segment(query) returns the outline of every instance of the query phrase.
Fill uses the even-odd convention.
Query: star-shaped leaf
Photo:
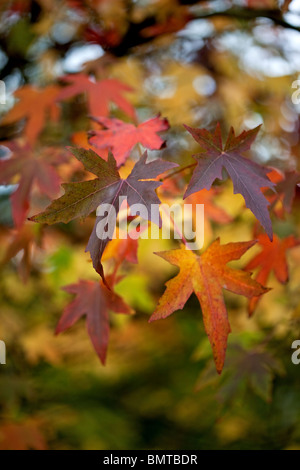
[[[109,115],[109,103],[112,102],[116,104],[125,114],[134,119],[136,115],[134,107],[124,98],[123,93],[132,91],[132,88],[116,79],[105,79],[98,81],[93,81],[87,74],[80,73],[61,77],[62,81],[67,83],[69,85],[62,89],[57,99],[61,101],[83,93],[87,93],[89,111],[91,115],[97,117]]]
[[[273,188],[275,185],[271,182],[267,176],[269,169],[265,168],[258,164],[242,156],[242,153],[248,150],[256,137],[259,130],[260,126],[248,131],[243,131],[239,136],[235,136],[233,128],[230,129],[228,137],[224,147],[222,141],[220,125],[218,124],[213,134],[205,129],[196,129],[184,126],[200,146],[200,150],[198,154],[194,155],[197,165],[184,196],[184,198],[195,192],[205,189],[209,190],[216,179],[223,179],[223,169],[224,167],[233,182],[234,194],[239,193],[244,197],[246,205],[254,214],[266,231],[270,239],[272,239],[272,225],[268,209],[269,202],[262,193],[261,189],[266,187]]]
[[[44,126],[47,115],[54,121],[57,121],[59,116],[59,109],[56,101],[60,88],[55,85],[50,85],[42,89],[37,88],[30,85],[24,85],[15,92],[14,95],[19,100],[9,112],[4,117],[1,124],[6,125],[20,120],[25,118],[26,122],[24,130],[28,141],[32,144],[34,144],[38,137]]]
[[[86,320],[87,330],[95,350],[102,363],[105,364],[109,337],[109,310],[119,313],[130,314],[134,312],[128,305],[124,303],[123,299],[115,293],[107,289],[102,282],[84,280],[80,280],[77,284],[68,285],[63,288],[66,292],[77,295],[71,303],[67,305],[61,318],[60,319],[56,329],[56,335],[71,327],[75,323],[83,316],[86,315]]]
[[[183,308],[191,294],[195,292],[201,306],[204,324],[212,349],[217,371],[221,373],[224,363],[227,345],[227,337],[231,330],[222,291],[224,289],[250,298],[261,295],[269,290],[251,278],[250,273],[240,270],[233,269],[227,266],[228,262],[239,259],[244,253],[256,243],[255,241],[231,243],[222,246],[217,238],[202,255],[198,256],[193,252],[182,247],[181,249],[157,253],[162,258],[179,267],[180,271],[177,276],[166,283],[167,288],[160,300],[156,309],[150,319],[152,321],[165,318],[175,311]]]
[[[106,128],[106,129],[91,131],[89,142],[98,149],[110,149],[114,155],[117,162],[118,166],[122,165],[128,157],[132,148],[137,144],[140,143],[146,148],[153,150],[157,150],[163,147],[164,141],[156,134],[170,128],[167,119],[161,119],[159,116],[142,123],[137,126],[130,123],[126,123],[118,119],[98,118],[94,120]]]
[[[283,284],[288,281],[288,267],[286,257],[287,250],[299,245],[300,241],[291,235],[283,239],[281,239],[275,234],[272,243],[265,234],[260,234],[257,238],[261,251],[249,262],[245,268],[247,271],[252,271],[258,267],[258,272],[255,278],[260,284],[266,284],[271,273],[273,272],[278,281]],[[249,302],[249,315],[252,315],[256,307],[260,297],[253,297]]]
[[[72,152],[75,157],[82,162],[86,169],[96,175],[97,179],[75,183],[67,183],[62,185],[65,191],[64,195],[58,199],[53,201],[45,211],[31,218],[32,221],[50,224],[61,222],[66,223],[77,217],[85,217],[102,204],[110,204],[109,209],[105,219],[107,224],[114,229],[115,223],[115,216],[119,211],[122,198],[127,198],[127,202],[130,206],[134,204],[143,204],[147,212],[147,218],[151,221],[151,205],[161,203],[154,190],[163,183],[153,180],[160,174],[178,165],[177,164],[159,159],[146,164],[147,156],[146,152],[134,166],[129,176],[125,179],[121,179],[117,169],[116,162],[112,154],[110,154],[107,162],[91,150],[72,148]],[[112,237],[113,233],[108,234],[104,225],[99,233],[99,222],[103,221],[105,216],[101,215],[96,218],[96,222],[87,246],[86,251],[90,252],[95,270],[104,278],[103,268],[101,262],[101,258],[105,247]]]

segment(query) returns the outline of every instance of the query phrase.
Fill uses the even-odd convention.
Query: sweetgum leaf
[[[136,163],[127,179],[121,179],[116,166],[116,162],[112,154],[109,154],[108,161],[106,161],[93,151],[80,148],[71,150],[74,156],[81,161],[87,170],[96,175],[97,179],[75,183],[62,184],[65,191],[63,196],[53,201],[45,211],[30,218],[31,221],[50,224],[61,222],[66,223],[77,217],[86,217],[100,205],[105,203],[110,205],[106,221],[111,221],[114,216],[113,210],[118,214],[122,197],[127,197],[127,201],[130,206],[134,204],[143,204],[147,210],[148,220],[151,220],[151,204],[161,204],[155,190],[163,183],[153,180],[160,174],[178,165],[177,164],[159,159],[146,164],[147,152]],[[104,278],[103,268],[101,262],[103,252],[113,233],[109,237],[105,232],[105,225],[100,234],[98,224],[105,216],[98,216],[88,243],[86,250],[90,252],[95,270]]]
[[[101,149],[110,149],[114,155],[118,165],[119,166],[123,164],[129,156],[130,152],[135,145],[140,143],[145,147],[152,150],[158,150],[164,145],[164,141],[156,133],[169,129],[169,125],[168,121],[158,116],[148,120],[136,126],[133,124],[124,122],[115,118],[110,119],[105,117],[99,118],[94,118],[94,120],[105,127],[105,129],[90,131],[90,143],[95,147]]]
[[[69,328],[83,316],[86,316],[86,320],[87,330],[95,350],[102,363],[105,364],[109,337],[109,310],[119,313],[129,314],[133,313],[132,309],[115,293],[107,289],[102,282],[84,280],[80,280],[77,284],[68,285],[63,288],[66,292],[76,295],[75,299],[67,305],[61,318],[56,328],[56,335]]]
[[[185,125],[184,126],[200,146],[200,150],[198,154],[194,155],[197,165],[184,196],[185,198],[194,193],[203,189],[209,190],[216,179],[223,179],[222,171],[224,167],[233,182],[234,194],[239,193],[244,197],[246,205],[254,214],[266,231],[271,240],[273,235],[272,225],[268,209],[269,202],[262,193],[261,188],[273,188],[275,185],[267,176],[270,170],[242,156],[242,153],[249,150],[258,133],[260,126],[248,131],[243,131],[239,136],[235,136],[233,128],[231,126],[227,140],[223,148],[220,125],[218,124],[213,134],[205,129],[197,129],[189,127]]]
[[[183,246],[181,249],[157,253],[161,257],[180,268],[179,274],[166,283],[167,288],[160,300],[156,309],[149,322],[167,317],[177,310],[182,309],[192,293],[195,293],[201,306],[204,324],[213,352],[217,372],[221,373],[225,359],[228,335],[231,331],[222,291],[224,289],[251,298],[255,296],[259,296],[269,290],[251,278],[251,273],[226,267],[228,262],[239,259],[244,253],[256,243],[255,241],[231,243],[222,246],[217,238],[200,257]]]

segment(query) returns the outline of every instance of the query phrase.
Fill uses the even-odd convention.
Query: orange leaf
[[[12,422],[6,421],[1,424],[0,429],[0,450],[47,450],[47,445],[44,436],[40,429],[40,424],[38,420],[34,418],[29,418],[20,422]]]
[[[291,248],[299,245],[300,241],[296,240],[294,236],[292,235],[281,240],[275,235],[272,243],[264,233],[257,236],[258,242],[261,248],[261,252],[256,255],[247,265],[245,269],[251,272],[253,269],[260,268],[256,276],[256,280],[260,283],[265,284],[267,281],[272,271],[279,282],[285,284],[288,280],[288,267],[286,259],[286,251]],[[249,315],[252,315],[260,298],[254,296],[249,303]]]
[[[182,309],[193,291],[197,296],[201,306],[205,329],[212,347],[217,372],[221,373],[224,364],[227,345],[227,337],[231,330],[227,315],[222,289],[251,298],[269,291],[252,279],[250,273],[225,266],[230,261],[239,259],[244,253],[256,243],[255,241],[232,243],[221,245],[218,239],[200,256],[182,247],[181,249],[157,253],[161,257],[180,268],[180,272],[177,276],[166,283],[167,288],[149,321],[165,318],[178,309]]]
[[[33,145],[44,126],[47,113],[53,121],[57,121],[59,114],[59,109],[55,101],[61,88],[54,85],[50,85],[42,89],[35,88],[31,85],[26,85],[18,89],[14,94],[19,100],[15,105],[5,116],[2,121],[2,124],[9,124],[20,120],[26,118],[25,133],[29,142]]]

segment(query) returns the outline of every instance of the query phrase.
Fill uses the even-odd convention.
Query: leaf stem
[[[159,180],[161,181],[165,181],[167,179],[171,178],[177,174],[181,173],[183,171],[187,170],[187,169],[195,167],[197,164],[197,162],[194,162],[194,163],[187,165],[174,171],[170,173],[164,177]]]

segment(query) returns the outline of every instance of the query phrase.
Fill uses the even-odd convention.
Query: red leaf
[[[158,150],[163,146],[164,142],[157,134],[170,128],[167,119],[162,119],[158,116],[142,123],[137,126],[114,118],[110,119],[102,117],[98,118],[95,118],[95,121],[103,125],[107,129],[96,131],[91,131],[89,140],[92,145],[100,149],[110,149],[112,152],[119,166],[125,162],[129,155],[131,150],[136,144],[140,143],[146,148],[153,150]]]
[[[40,244],[40,236],[36,234],[34,228],[28,224],[24,224],[19,230],[13,230],[11,238],[6,246],[6,250],[4,255],[0,262],[0,266],[4,265],[18,254],[22,249],[22,257],[17,266],[19,275],[24,283],[26,283],[28,279],[30,272],[31,268],[32,248],[35,245]]]
[[[292,207],[296,194],[296,188],[300,186],[300,173],[296,171],[288,171],[283,173],[279,170],[273,167],[268,174],[269,179],[276,184],[276,194],[266,189],[264,192],[265,196],[271,204],[271,208],[274,209],[276,216],[283,219],[285,215],[285,211],[291,213]],[[278,209],[275,204],[280,200],[283,206]]]
[[[97,117],[109,115],[109,103],[113,102],[129,116],[134,119],[136,116],[134,107],[123,97],[124,92],[128,92],[133,91],[131,87],[115,79],[106,79],[96,82],[91,80],[89,76],[81,73],[81,74],[68,75],[61,78],[61,80],[69,84],[63,89],[62,89],[57,99],[60,101],[67,99],[82,93],[87,93],[89,111],[91,115]]]
[[[111,310],[117,313],[131,314],[133,312],[129,306],[125,304],[121,297],[106,288],[102,282],[98,282],[85,280],[81,280],[76,284],[67,285],[63,288],[66,292],[77,295],[71,303],[67,305],[61,318],[56,328],[56,335],[71,327],[75,323],[83,316],[86,315],[86,320],[87,330],[94,348],[102,363],[105,364],[109,337],[109,318],[108,311]]]
[[[0,450],[47,450],[47,444],[44,436],[41,430],[41,420],[37,418],[32,417],[30,418],[26,418],[19,422],[3,421],[0,427]]]
[[[258,242],[261,248],[261,252],[256,255],[247,265],[244,269],[251,271],[258,268],[259,270],[255,278],[258,282],[264,285],[266,284],[271,273],[273,272],[278,281],[283,284],[288,281],[288,267],[286,259],[286,253],[289,249],[299,245],[300,241],[296,240],[293,235],[287,237],[281,240],[275,234],[272,243],[264,233],[257,236]],[[250,300],[248,309],[250,317],[253,313],[259,300],[259,297],[255,297]]]
[[[287,212],[291,212],[293,203],[296,193],[296,186],[299,186],[300,180],[300,173],[296,171],[287,171],[284,176],[282,180],[277,184],[276,189],[280,196],[284,208]]]
[[[177,31],[181,31],[187,23],[193,19],[193,15],[186,11],[181,9],[180,15],[176,16],[176,15],[170,17],[165,21],[161,23],[155,24],[157,25],[147,27],[140,32],[143,37],[150,38],[166,34],[176,33]]]
[[[47,148],[41,150],[44,158],[40,158],[40,155],[35,155],[31,146],[27,144],[22,146],[17,143],[14,142],[7,144],[13,152],[14,157],[0,160],[0,184],[9,184],[18,175],[20,175],[17,189],[11,196],[13,219],[16,227],[20,227],[26,218],[29,208],[29,203],[33,185],[36,183],[41,193],[45,194],[50,198],[54,196],[58,193],[60,186],[60,180],[56,172],[50,163],[61,158],[61,152],[54,149]],[[49,162],[45,161],[46,156]]]
[[[222,208],[217,205],[214,201],[214,196],[218,194],[217,190],[212,187],[209,191],[205,189],[198,192],[192,194],[186,198],[184,204],[191,204],[194,212],[196,208],[197,204],[204,204],[204,215],[205,223],[212,221],[216,222],[220,224],[226,224],[232,222],[232,217]]]

